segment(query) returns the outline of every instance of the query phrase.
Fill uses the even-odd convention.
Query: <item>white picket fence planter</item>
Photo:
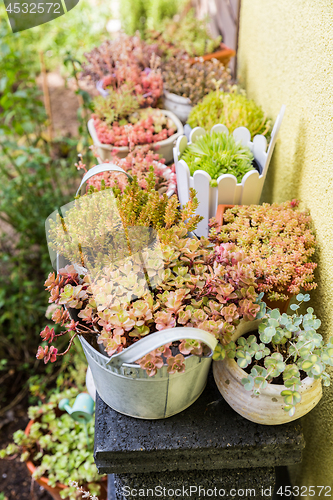
[[[164,90],[164,98],[163,103],[165,109],[172,112],[184,123],[186,122],[189,115],[193,107],[189,98],[186,98],[176,94]]]
[[[207,236],[209,219],[215,216],[218,204],[240,204],[245,205],[258,204],[274,148],[285,111],[285,105],[282,105],[280,112],[276,120],[272,131],[270,143],[267,152],[267,139],[262,135],[256,135],[251,143],[251,135],[248,129],[244,127],[240,127],[234,130],[233,137],[251,150],[259,167],[260,171],[252,170],[244,176],[240,184],[234,175],[224,174],[217,179],[217,187],[210,187],[211,178],[209,174],[201,170],[196,171],[192,177],[185,161],[179,159],[188,145],[195,142],[207,132],[202,127],[196,127],[190,132],[189,143],[185,135],[178,138],[174,150],[174,160],[176,167],[178,194],[181,206],[189,202],[189,188],[195,188],[199,204],[196,213],[202,216],[203,220],[199,223],[196,232],[196,236]],[[225,125],[217,124],[210,131],[230,133]]]
[[[177,129],[177,130],[173,135],[166,139],[155,143],[150,144],[152,150],[154,150],[164,158],[167,164],[172,162],[173,158],[173,149],[175,140],[184,133],[184,129],[182,123],[172,112],[165,110],[161,110],[165,115],[173,121]],[[108,144],[104,144],[99,141],[94,124],[94,120],[90,119],[88,122],[88,129],[93,141],[94,145],[97,149],[98,158],[103,162],[107,160],[111,161],[116,156],[120,158],[125,158],[129,152],[129,147],[118,147]],[[113,154],[113,150],[117,150],[117,154]]]

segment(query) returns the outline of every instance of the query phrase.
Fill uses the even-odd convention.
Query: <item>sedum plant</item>
[[[203,100],[193,108],[188,118],[189,125],[193,128],[199,126],[209,131],[215,125],[220,123],[226,125],[230,133],[240,126],[246,127],[250,131],[252,140],[255,135],[260,134],[265,135],[269,140],[271,128],[271,122],[267,118],[261,107],[256,104],[253,100],[248,99],[244,93],[237,93],[236,91],[229,93],[221,91],[215,91],[205,96]]]
[[[71,388],[61,393],[52,395],[47,403],[40,406],[29,407],[28,412],[29,418],[34,421],[27,436],[23,430],[16,431],[13,436],[14,442],[10,444],[4,449],[0,451],[0,459],[21,453],[21,461],[32,461],[36,468],[32,478],[37,479],[46,475],[51,487],[55,487],[57,483],[62,483],[69,487],[59,492],[62,498],[73,500],[77,499],[76,488],[70,486],[70,482],[74,481],[80,486],[87,485],[92,494],[99,495],[101,477],[98,473],[94,461],[93,455],[94,433],[94,418],[87,423],[87,435],[83,425],[75,422],[68,413],[59,414],[58,405],[61,399],[68,398],[71,405],[79,393],[77,388]]]
[[[163,74],[164,88],[170,92],[189,99],[192,105],[196,105],[208,93],[217,88],[225,91],[229,89],[231,80],[230,70],[217,60],[205,61],[200,58],[196,58],[194,63],[187,57],[180,53],[170,58],[164,63],[162,74]]]
[[[118,93],[116,91],[113,96],[109,95],[107,99],[97,97],[95,101],[95,111],[92,116],[99,141],[103,144],[109,144],[118,147],[128,147],[132,148],[136,145],[150,144],[165,140],[173,135],[177,129],[175,123],[159,109],[148,108],[139,110],[133,106],[133,102],[129,103],[121,100],[116,104],[108,106],[108,103],[114,100],[116,102]],[[122,105],[121,109],[117,108]],[[117,114],[114,113],[117,109]]]
[[[217,186],[217,178],[223,174],[231,174],[235,176],[239,184],[242,180],[243,176],[253,168],[252,164],[253,156],[251,150],[235,140],[233,136],[226,133],[217,132],[213,131],[212,133],[207,133],[195,142],[187,146],[181,157],[188,165],[191,175],[198,170],[202,170],[208,173],[211,178],[211,186]]]
[[[285,404],[284,409],[291,417],[295,414],[296,405],[301,402],[301,395],[299,391],[303,380],[307,376],[316,380],[321,378],[325,386],[330,385],[330,376],[325,370],[326,366],[333,366],[333,336],[326,345],[321,335],[316,332],[321,324],[320,320],[315,316],[313,308],[309,307],[305,315],[297,313],[301,304],[310,300],[309,294],[298,294],[296,298],[298,302],[290,306],[295,313],[291,315],[281,314],[278,309],[268,310],[259,326],[257,335],[252,334],[247,337],[240,337],[237,342],[231,342],[225,346],[218,346],[212,358],[218,360],[227,357],[237,360],[238,365],[247,372],[242,381],[245,389],[258,396],[270,383],[284,385],[281,393]]]
[[[176,19],[166,19],[161,25],[159,29],[147,31],[145,37],[148,43],[152,44],[156,44],[165,57],[169,57],[178,53],[179,51],[186,52],[189,57],[198,57],[212,53],[219,49],[221,42],[221,37],[212,38],[207,29],[207,25],[206,20],[200,20],[196,18],[194,9],[190,9],[185,16],[180,16]]]
[[[113,163],[120,167],[131,175],[136,177],[140,188],[147,189],[148,183],[148,178],[151,171],[155,176],[155,189],[161,194],[166,193],[169,191],[174,191],[177,182],[174,163],[171,167],[165,167],[165,160],[159,156],[159,154],[151,150],[149,145],[140,147],[136,147],[124,158],[113,157]],[[91,178],[87,182],[87,187],[93,186],[99,191],[103,185],[107,187],[119,187],[123,192],[129,181],[126,176],[120,173],[110,171],[98,174]],[[82,169],[87,173],[86,165],[80,161],[76,165],[77,169]]]
[[[302,290],[309,291],[317,287],[314,278],[314,270],[317,264],[312,261],[316,243],[314,234],[311,228],[311,218],[307,212],[301,212],[297,210],[299,202],[295,199],[281,204],[271,204],[265,203],[261,205],[237,206],[227,210],[224,215],[224,224],[220,229],[212,218],[209,238],[211,242],[217,244],[230,242],[234,244],[245,252],[253,263],[257,280],[259,292],[264,292],[266,297],[273,301],[277,300],[286,301],[291,295],[295,295]]]
[[[88,62],[83,65],[83,70],[81,74],[81,79],[85,79],[88,82],[100,82],[102,87],[107,90],[110,95],[114,91],[120,91],[123,87],[131,89],[131,93],[138,99],[141,107],[156,106],[157,102],[163,91],[163,84],[161,72],[159,68],[160,64],[160,59],[156,53],[154,47],[150,47],[142,40],[138,36],[130,37],[124,34],[120,34],[115,40],[103,42],[100,46],[95,48],[89,53],[84,54]]]
[[[248,321],[253,320],[261,310],[257,297],[254,273],[246,256],[231,245],[221,246],[220,253],[216,253],[207,239],[198,240],[187,237],[188,231],[195,229],[200,217],[194,215],[198,203],[191,191],[191,201],[179,211],[177,197],[159,196],[154,189],[153,177],[147,192],[139,189],[136,179],[122,192],[116,190],[116,199],[111,204],[112,189],[81,196],[62,218],[58,215],[50,224],[49,243],[53,250],[66,257],[72,264],[60,269],[57,275],[51,273],[45,285],[50,294],[50,302],[57,306],[52,319],[67,330],[55,336],[54,328],[46,327],[41,333],[42,340],[47,343],[38,348],[37,358],[53,362],[58,356],[66,354],[78,334],[83,335],[92,342],[102,345],[106,353],[110,356],[121,351],[143,337],[156,331],[179,326],[198,327],[215,335],[223,344],[228,341],[241,319]],[[152,377],[165,363],[169,373],[181,372],[185,370],[184,357],[190,354],[203,355],[206,349],[198,342],[185,339],[154,351],[136,362]],[[68,331],[73,332],[68,348],[61,355],[53,343]],[[216,260],[222,254],[224,258]]]

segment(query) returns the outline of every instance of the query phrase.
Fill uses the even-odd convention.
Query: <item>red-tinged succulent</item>
[[[94,337],[102,345],[109,356],[120,352],[146,336],[160,330],[183,326],[208,331],[222,343],[226,344],[241,320],[254,320],[260,309],[256,292],[255,276],[248,257],[233,244],[215,249],[207,239],[198,240],[188,237],[188,231],[194,229],[199,219],[194,215],[197,204],[192,192],[190,202],[180,210],[173,200],[158,194],[154,189],[155,181],[151,178],[148,191],[141,191],[135,180],[125,188],[124,192],[110,189],[81,196],[67,211],[63,219],[59,217],[50,224],[49,243],[52,249],[73,263],[57,275],[51,274],[46,283],[51,294],[55,291],[54,302],[69,309],[72,320],[66,328],[74,332],[66,353],[77,334]],[[169,373],[182,372],[185,367],[185,357],[189,355],[202,355],[207,351],[200,343],[186,338],[156,350],[137,362],[152,376],[167,362]],[[121,248],[119,238],[121,234],[126,244]],[[74,269],[80,269],[80,275]]]
[[[177,183],[176,179],[175,166],[166,167],[164,159],[156,152],[152,151],[149,144],[144,146],[136,147],[124,158],[113,157],[112,162],[127,172],[132,176],[136,176],[140,188],[147,189],[148,183],[148,176],[153,170],[156,180],[155,189],[161,194],[174,191]],[[91,187],[99,191],[102,187],[117,187],[123,192],[129,181],[127,177],[121,173],[109,171],[100,173],[87,180],[87,190]],[[76,165],[78,169],[82,169],[87,172],[86,166],[81,161]],[[107,159],[105,163],[110,162]]]
[[[161,110],[150,108],[144,109],[127,114],[120,114],[117,119],[106,120],[106,115],[104,109],[104,103],[100,106],[101,101],[98,101],[93,114],[94,124],[99,141],[103,144],[113,145],[115,148],[120,147],[128,147],[132,148],[137,145],[153,144],[160,141],[166,140],[176,132],[176,126],[173,121],[164,114]]]
[[[242,250],[250,260],[253,265],[259,292],[264,292],[267,299],[285,301],[292,295],[298,294],[301,289],[308,291],[314,289],[317,285],[314,280],[314,270],[317,264],[312,261],[316,243],[315,238],[311,225],[311,219],[308,213],[296,210],[299,203],[296,199],[280,204],[270,204],[243,206],[239,206],[226,210],[224,217],[224,224],[219,230],[215,219],[211,219],[210,241],[217,244],[218,261],[223,262],[224,254],[229,252],[230,245],[236,245],[236,250]],[[235,269],[234,279],[240,278]],[[247,290],[247,299],[254,300],[249,296],[250,290]]]

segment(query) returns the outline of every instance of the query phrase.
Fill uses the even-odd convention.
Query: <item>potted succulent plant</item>
[[[85,54],[87,61],[82,67],[83,71],[79,77],[87,82],[93,82],[101,95],[105,97],[109,94],[109,88],[118,89],[131,82],[132,86],[132,92],[136,95],[141,97],[141,105],[155,107],[163,91],[163,83],[161,73],[159,69],[160,60],[156,52],[156,47],[148,45],[137,36],[128,36],[124,34],[120,34],[115,40],[108,40],[102,43],[99,47],[95,47],[91,52]]]
[[[187,237],[188,231],[193,230],[200,218],[194,214],[197,203],[193,195],[188,205],[179,212],[177,197],[160,196],[155,190],[155,180],[151,178],[146,191],[140,189],[135,179],[122,192],[108,189],[83,196],[70,207],[66,207],[66,214],[62,219],[59,215],[50,223],[49,244],[53,250],[74,264],[59,270],[57,276],[52,273],[46,283],[51,299],[59,307],[52,319],[74,332],[69,345],[79,335],[92,372],[96,388],[104,401],[119,412],[143,418],[162,418],[178,412],[190,405],[200,394],[205,386],[210,360],[205,344],[214,348],[218,339],[229,338],[242,318],[246,322],[253,320],[259,311],[253,271],[248,268],[249,260],[240,252],[227,251],[224,260],[217,263],[208,240],[198,240]],[[59,353],[52,343],[55,338],[54,331],[48,327],[40,334],[49,344],[38,349],[37,358],[52,362]],[[64,305],[73,319],[69,322],[68,312],[63,310]],[[120,391],[127,396],[122,398],[117,397]]]
[[[172,152],[173,144],[179,135],[183,133],[183,126],[177,117],[169,111],[150,108],[140,109],[140,99],[134,95],[130,86],[124,86],[119,90],[110,89],[108,96],[104,98],[100,96],[94,99],[94,113],[88,123],[88,129],[93,140],[98,156],[103,160],[112,160],[114,156],[125,157],[135,145],[149,145],[165,159],[167,163],[172,161]]]
[[[155,189],[161,194],[165,193],[169,197],[175,193],[176,189],[176,182],[175,166],[167,167],[163,158],[160,158],[159,154],[151,150],[149,145],[146,146],[136,147],[124,158],[114,158],[113,163],[128,173],[132,176],[136,176],[140,188],[145,189],[147,186],[147,179],[150,172],[153,171],[155,176],[156,182]],[[113,187],[116,185],[123,191],[125,187],[128,183],[128,179],[122,173],[118,172],[105,171],[105,172],[98,174],[87,180],[87,188],[94,186],[99,190],[101,185]],[[86,166],[81,161],[76,166],[78,169],[82,169],[87,172]]]
[[[317,264],[312,261],[312,257],[315,251],[316,240],[311,225],[311,218],[308,213],[297,210],[299,202],[295,199],[281,204],[270,204],[243,206],[236,206],[225,211],[223,218],[223,225],[219,227],[219,223],[214,218],[211,222],[211,228],[209,237],[211,242],[218,245],[222,243],[232,243],[245,252],[253,263],[257,280],[259,292],[265,292],[264,300],[271,308],[278,307],[285,313],[291,297],[303,291],[310,291],[317,286],[313,274]]]
[[[250,131],[252,141],[256,134],[264,135],[268,139],[270,138],[271,126],[271,121],[267,119],[265,114],[261,107],[256,104],[253,100],[247,98],[244,92],[239,92],[235,86],[233,92],[226,92],[219,90],[210,93],[201,100],[192,110],[188,118],[188,123],[192,128],[199,127],[209,130],[215,125],[221,123],[227,126],[230,133],[239,127],[245,127]]]
[[[241,204],[245,205],[259,203],[262,190],[285,110],[283,105],[274,125],[268,150],[266,136],[256,135],[251,142],[251,132],[243,126],[234,129],[231,137],[225,124],[217,124],[213,126],[209,136],[202,127],[195,127],[189,134],[189,142],[186,136],[180,136],[177,140],[174,150],[174,158],[177,176],[178,193],[181,206],[187,202],[190,188],[195,188],[199,203],[198,213],[203,218],[196,232],[198,236],[208,236],[209,219],[215,216],[218,204]],[[237,151],[242,151],[239,170],[230,170],[227,166],[232,165]],[[249,161],[253,156],[255,168],[249,165]],[[188,160],[187,150],[192,153]],[[189,168],[188,161],[193,165]]]
[[[62,398],[68,398],[70,402],[74,401],[79,392],[75,387],[58,394],[52,395],[48,403],[28,408],[30,421],[25,431],[21,430],[14,433],[14,443],[8,445],[6,449],[0,451],[1,458],[21,453],[21,461],[25,462],[30,473],[35,481],[52,495],[54,500],[68,499],[77,500],[77,490],[69,485],[71,481],[75,481],[79,486],[88,487],[92,494],[98,495],[100,499],[107,499],[107,478],[98,474],[93,457],[94,427],[94,418],[87,423],[86,431],[82,424],[77,424],[67,413],[58,411],[58,404]]]
[[[164,96],[164,108],[175,113],[181,121],[185,122],[192,108],[208,93],[217,88],[221,90],[228,90],[231,82],[230,71],[221,63],[216,58],[209,61],[204,61],[200,58],[196,58],[195,62],[180,53],[166,60],[163,66]]]
[[[217,59],[226,66],[229,64],[230,58],[234,56],[236,52],[221,43],[221,37],[212,38],[207,29],[207,24],[205,20],[200,20],[195,17],[194,9],[190,9],[185,15],[181,15],[176,18],[163,20],[159,29],[151,30],[147,31],[145,37],[148,43],[157,45],[165,58],[175,55],[179,51],[186,52],[190,58],[203,57],[204,60]]]
[[[311,300],[309,295],[298,294],[297,302],[291,305],[294,315],[281,314],[278,309],[268,310],[257,330],[223,345],[217,347],[214,354],[213,372],[216,383],[225,400],[240,414],[251,421],[267,425],[278,425],[298,418],[309,412],[319,401],[322,395],[321,380],[325,386],[330,385],[330,376],[325,371],[326,366],[333,366],[333,336],[326,345],[321,335],[316,333],[321,323],[314,314],[313,308],[309,307],[305,314],[298,314],[300,305]]]

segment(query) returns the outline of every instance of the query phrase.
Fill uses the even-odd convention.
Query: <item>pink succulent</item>
[[[185,371],[185,360],[182,354],[178,354],[174,357],[170,357],[167,361],[168,365],[167,371],[169,374],[178,373],[184,373]]]

